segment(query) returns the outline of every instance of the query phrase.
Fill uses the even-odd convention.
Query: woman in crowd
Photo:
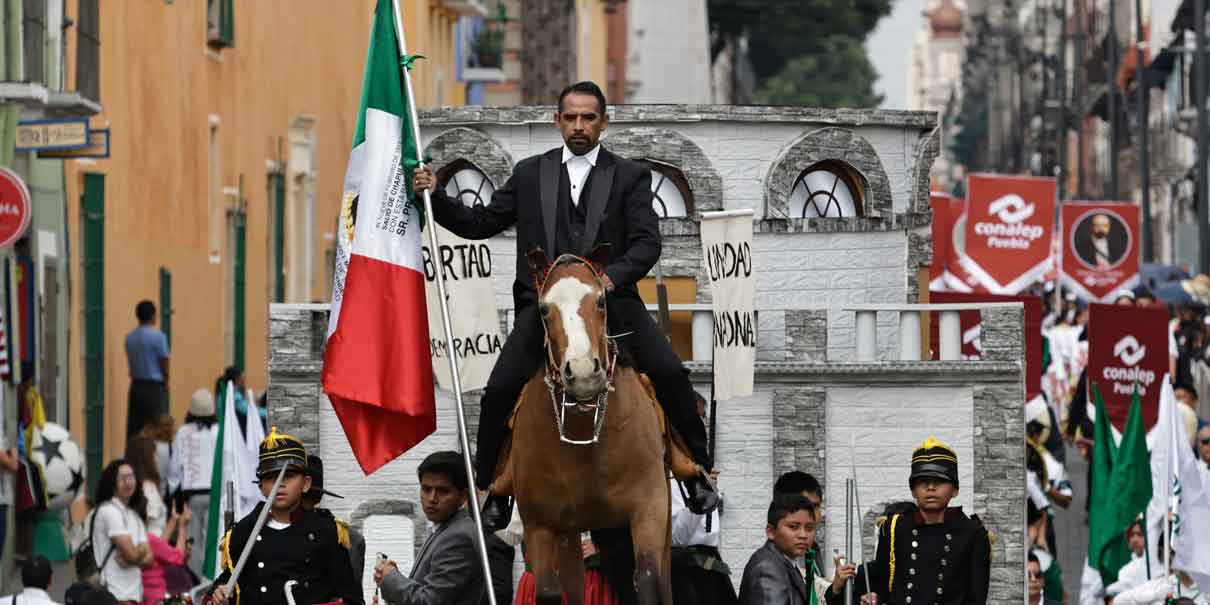
[[[141,435],[130,440],[126,448],[126,459],[133,468],[140,481],[140,487],[146,503],[144,519],[147,525],[147,531],[161,537],[165,535],[165,527],[168,517],[168,512],[160,490],[160,475],[155,441],[149,437]]]
[[[169,494],[168,486],[171,469],[171,461],[172,443],[175,431],[175,421],[171,414],[164,414],[145,426],[139,435],[150,438],[154,442],[159,481],[160,492],[165,495]]]
[[[157,605],[167,594],[168,586],[166,576],[167,569],[184,566],[187,549],[187,525],[192,516],[191,510],[186,506],[178,515],[174,507],[170,509],[163,536],[152,533],[148,533],[148,544],[154,559],[154,565],[142,570],[143,592],[143,605]],[[169,542],[168,539],[174,539],[175,545]]]
[[[104,470],[97,485],[96,506],[90,524],[90,531],[95,561],[100,571],[99,583],[105,586],[122,605],[138,605],[143,600],[142,569],[154,565],[154,558],[147,544],[147,534],[144,520],[146,501],[133,466],[124,459],[112,461]]]
[[[240,368],[235,366],[229,366],[216,381],[215,392],[221,394],[230,382],[235,387],[234,398],[235,408],[242,435],[246,429],[248,406],[247,395],[248,393],[244,374]],[[257,411],[263,428],[267,426],[267,413],[264,407],[258,407]]]
[[[205,535],[208,515],[211,478],[218,431],[214,397],[207,389],[198,389],[192,396],[184,423],[176,433],[173,444],[169,478],[169,493],[175,499],[182,498],[196,515],[187,523],[187,534],[196,547],[189,555],[189,567],[196,572],[202,569],[204,553],[200,545],[206,544]]]

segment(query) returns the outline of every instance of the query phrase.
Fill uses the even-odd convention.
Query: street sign
[[[89,146],[89,127],[88,118],[70,118],[64,119],[29,120],[18,122],[15,135],[15,152],[32,151],[78,149]]]
[[[89,142],[87,146],[73,149],[61,149],[43,150],[38,152],[38,157],[45,159],[49,158],[58,159],[87,158],[108,158],[110,154],[110,129],[94,129],[89,131]]]
[[[9,169],[0,167],[0,248],[11,246],[24,235],[30,224],[32,212],[31,198],[29,191],[22,179],[15,173]]]

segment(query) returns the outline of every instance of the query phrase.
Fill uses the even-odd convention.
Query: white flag
[[[1183,432],[1173,388],[1166,374],[1161,391],[1157,422],[1148,436],[1151,447],[1150,462],[1152,474],[1153,497],[1146,511],[1146,550],[1153,578],[1163,575],[1164,558],[1157,551],[1158,544],[1165,531],[1164,519],[1167,514],[1174,509],[1173,490],[1175,475],[1173,464],[1176,454],[1173,447],[1176,430]]]
[[[755,279],[752,250],[753,227],[751,210],[703,213],[700,230],[707,276],[713,303],[713,358],[715,399],[724,400],[751,395],[753,391],[757,330],[755,308]]]
[[[229,381],[225,390],[224,421],[229,430],[224,430],[223,455],[223,482],[222,501],[220,510],[224,512],[228,509],[228,495],[234,493],[234,517],[237,522],[251,512],[255,505],[263,499],[256,481],[256,472],[258,457],[250,454],[239,428],[239,423],[235,403],[235,385]]]
[[[260,443],[266,438],[265,430],[260,418],[259,409],[256,403],[252,389],[247,389],[245,396],[246,400],[245,441],[248,451],[254,461],[258,460]]]
[[[1172,564],[1174,569],[1183,571],[1190,575],[1200,588],[1210,587],[1210,487],[1200,467],[1205,464],[1194,458],[1184,424],[1180,420],[1174,406],[1173,419],[1172,447],[1175,453],[1173,461],[1175,480],[1172,484],[1172,491],[1176,504],[1176,514],[1172,521],[1173,544],[1175,555]]]

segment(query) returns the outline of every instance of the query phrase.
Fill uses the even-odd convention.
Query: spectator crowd
[[[125,340],[131,379],[128,406],[128,436],[123,457],[110,461],[97,481],[89,512],[78,524],[80,538],[74,546],[75,579],[62,600],[72,605],[146,604],[204,602],[227,605],[235,596],[205,575],[206,548],[216,527],[226,537],[216,575],[225,578],[254,518],[213,520],[221,512],[212,499],[220,416],[215,394],[225,403],[228,390],[241,434],[258,421],[264,435],[268,401],[252,397],[239,368],[225,368],[212,389],[196,389],[178,429],[167,404],[170,351],[155,324],[155,305],[145,300],[135,309],[139,324]],[[676,480],[670,479],[673,594],[677,603],[799,603],[812,605],[869,602],[912,603],[912,598],[950,602],[985,602],[994,540],[978,518],[948,504],[959,492],[957,452],[932,437],[903,458],[911,473],[902,501],[887,507],[874,528],[876,550],[864,565],[854,565],[840,548],[824,554],[818,540],[825,494],[818,479],[798,470],[781,475],[772,487],[764,528],[767,540],[735,574],[720,552],[727,520],[725,504],[703,516],[688,510]],[[347,605],[361,605],[361,574],[368,571],[379,588],[371,600],[396,605],[428,603],[485,603],[489,589],[500,603],[534,603],[541,590],[530,571],[513,578],[513,565],[524,529],[516,515],[508,528],[486,536],[492,575],[484,582],[475,547],[475,530],[468,508],[484,498],[471,487],[459,453],[437,451],[418,467],[419,501],[430,528],[410,571],[383,556],[367,562],[363,537],[322,507],[323,489],[323,462],[295,438],[272,430],[259,446],[255,478],[270,510],[262,535],[276,556],[259,562],[239,582],[241,603],[279,603],[287,579],[304,583],[295,593],[312,603],[341,600]],[[1080,569],[1063,569],[1058,519],[1079,517],[1057,513],[1088,497],[1092,482],[1071,482],[1069,465],[1088,463],[1096,452],[1095,409],[1087,384],[1089,307],[1073,296],[1045,292],[1043,394],[1025,405],[1026,484],[1021,495],[1028,514],[1026,582],[1028,603],[1210,603],[1194,571],[1169,566],[1176,543],[1148,536],[1147,520],[1141,517],[1120,532],[1132,558],[1108,576],[1091,560]],[[1210,483],[1210,316],[1196,298],[1170,305],[1145,289],[1119,292],[1114,304],[1168,309],[1169,376],[1183,431],[1206,485]],[[607,530],[582,535],[586,604],[628,603],[634,600],[634,568],[627,537]],[[50,605],[51,563],[31,550],[31,538],[17,536],[23,589],[13,597],[14,605]],[[25,444],[21,439],[14,447],[0,442],[0,506],[16,506]],[[26,390],[21,396],[23,428],[37,423],[39,401]],[[1064,573],[1081,576],[1078,594],[1065,590]],[[13,534],[0,525],[0,544]],[[317,564],[327,571],[307,576]],[[704,400],[697,411],[705,419]]]

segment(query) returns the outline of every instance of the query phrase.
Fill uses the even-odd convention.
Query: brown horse
[[[526,553],[535,575],[538,604],[557,604],[565,595],[570,605],[583,603],[584,575],[580,532],[602,528],[628,528],[633,538],[635,561],[635,587],[640,603],[671,605],[670,496],[666,458],[677,476],[689,477],[698,469],[679,452],[671,452],[662,414],[647,383],[633,368],[617,365],[617,350],[606,334],[607,309],[598,262],[564,254],[551,265],[540,250],[530,254],[530,264],[538,278],[539,310],[545,328],[547,367],[534,375],[525,387],[513,421],[512,441],[493,493],[507,492],[510,482],[524,526]]]

